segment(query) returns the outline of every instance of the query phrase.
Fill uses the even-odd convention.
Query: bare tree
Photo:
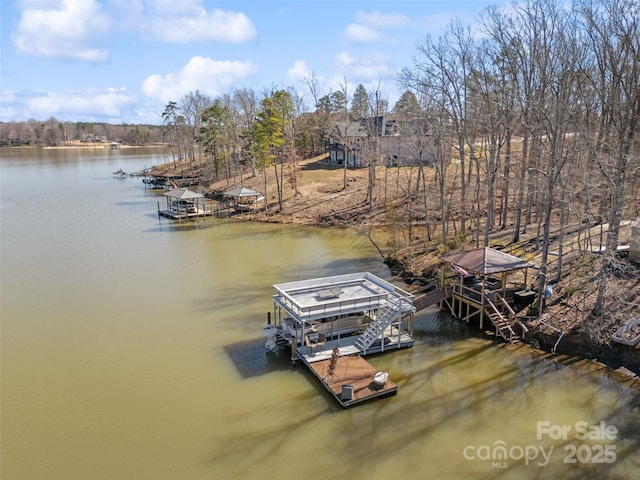
[[[179,104],[180,111],[184,119],[185,129],[185,144],[186,154],[189,158],[190,166],[196,159],[196,153],[195,149],[198,144],[197,140],[202,124],[202,115],[205,110],[212,105],[212,99],[196,90],[195,92],[189,92],[180,99]],[[199,152],[198,158],[201,158],[201,152]]]
[[[549,47],[544,44],[544,36],[538,28],[539,23],[545,20],[540,18],[541,12],[530,7],[514,9],[509,16],[496,7],[489,7],[481,17],[485,32],[497,45],[502,72],[516,102],[510,112],[518,114],[508,122],[510,126],[514,120],[520,124],[520,128],[514,127],[522,136],[522,143],[518,176],[516,208],[514,214],[513,242],[519,242],[521,232],[526,231],[527,219],[522,229],[523,212],[526,205],[530,213],[530,195],[534,188],[534,184],[530,182],[530,146],[531,138],[537,136],[538,115],[544,108],[541,104],[542,98],[539,91],[540,86],[538,82],[539,74],[535,57]],[[529,184],[529,194],[524,196]]]
[[[249,167],[251,176],[255,177],[257,173],[255,146],[250,133],[253,129],[256,120],[258,109],[258,101],[254,90],[246,88],[235,89],[232,95],[232,101],[238,116],[239,130],[239,136],[243,143],[242,150],[243,160]]]
[[[349,135],[350,134],[349,129],[350,124],[348,110],[348,100],[349,96],[348,83],[346,77],[343,77],[339,82],[339,89],[340,96],[343,100],[343,102],[338,102],[335,108],[338,108],[337,113],[342,116],[342,119],[344,127],[342,134],[343,135],[342,144],[344,149],[343,170],[343,189],[347,189],[347,173],[349,153],[350,146]],[[335,96],[335,92],[331,96]]]
[[[303,82],[307,87],[312,97],[313,101],[314,114],[312,118],[316,121],[311,124],[311,152],[316,154],[317,150],[316,144],[324,146],[325,141],[328,134],[327,121],[327,112],[320,108],[319,91],[319,81],[312,71],[309,75],[303,78]]]
[[[593,56],[593,89],[596,93],[601,116],[597,131],[588,136],[593,140],[592,149],[596,154],[596,163],[610,190],[611,204],[608,216],[609,228],[606,247],[608,256],[612,259],[618,245],[621,220],[624,209],[627,176],[631,165],[638,166],[638,156],[632,152],[635,137],[640,127],[640,3],[627,0],[583,0],[578,7],[583,22],[583,28]],[[599,274],[598,298],[594,310],[594,315],[603,315],[607,272],[610,262],[605,262]]]
[[[404,69],[399,82],[406,88],[410,88],[432,97],[433,101],[442,102],[442,113],[447,115],[447,120],[452,126],[451,137],[455,139],[455,148],[457,149],[460,167],[460,231],[466,232],[467,206],[467,192],[468,178],[465,177],[467,155],[466,150],[467,144],[472,150],[474,145],[472,122],[468,104],[471,75],[471,63],[476,49],[474,41],[469,31],[459,22],[452,22],[443,36],[436,40],[428,35],[417,45],[413,69]]]

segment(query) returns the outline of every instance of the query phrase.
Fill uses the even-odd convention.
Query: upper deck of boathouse
[[[338,315],[345,315],[369,311],[386,306],[390,299],[401,302],[402,308],[402,313],[414,312],[413,301],[413,295],[391,284],[368,272],[350,274],[284,283],[273,285],[277,292],[273,297],[274,302],[287,311],[292,317],[301,322],[306,322]]]

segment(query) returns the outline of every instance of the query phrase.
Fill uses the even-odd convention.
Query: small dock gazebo
[[[479,327],[483,328],[483,319],[488,317],[496,328],[496,332],[510,342],[520,338],[513,329],[517,323],[524,334],[526,329],[515,312],[529,305],[534,301],[536,293],[527,287],[528,270],[535,267],[532,263],[513,255],[488,247],[468,251],[446,255],[439,258],[443,263],[451,265],[457,275],[453,285],[450,308],[453,315],[468,322],[474,316],[479,316]]]
[[[250,211],[255,209],[259,201],[264,201],[265,197],[262,193],[246,187],[242,187],[233,189],[223,193],[225,197],[233,198],[233,208],[237,211]]]

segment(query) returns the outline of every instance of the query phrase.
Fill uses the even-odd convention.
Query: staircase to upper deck
[[[393,323],[401,311],[402,305],[402,300],[395,298],[389,298],[387,302],[386,308],[378,318],[370,324],[360,336],[356,340],[354,345],[364,352],[377,340],[387,327]]]

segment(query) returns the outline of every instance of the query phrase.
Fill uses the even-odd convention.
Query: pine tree
[[[369,96],[367,92],[365,87],[360,83],[356,88],[355,92],[352,98],[351,105],[351,114],[354,119],[366,118],[370,116]]]

